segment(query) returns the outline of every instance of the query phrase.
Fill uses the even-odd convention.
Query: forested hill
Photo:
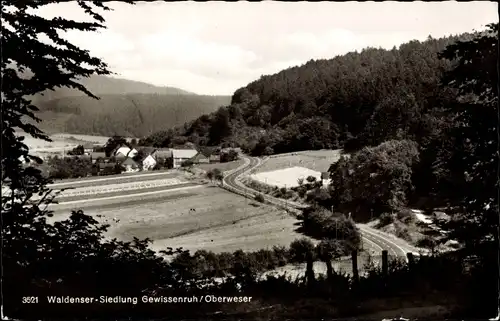
[[[411,41],[391,50],[368,48],[359,53],[355,52],[325,60],[312,60],[302,66],[290,68],[273,75],[265,76],[236,91],[231,100],[231,105],[178,127],[153,134],[143,143],[158,145],[169,145],[186,139],[201,145],[226,144],[237,145],[256,155],[299,150],[343,147],[346,143],[352,147],[359,145],[376,144],[389,139],[407,138],[420,135],[425,128],[422,122],[427,122],[426,115],[437,110],[453,96],[440,87],[439,83],[444,71],[451,69],[451,63],[437,56],[450,43],[471,38],[471,33],[439,39],[428,38],[425,42]]]
[[[125,94],[96,94],[102,99],[98,100],[85,96],[64,97],[47,101],[40,101],[36,104],[40,110],[36,115],[43,120],[38,126],[48,133],[61,132],[80,134],[91,134],[107,136],[120,135],[134,137],[143,137],[167,127],[179,126],[204,114],[215,111],[221,106],[227,105],[230,101],[230,96],[209,96],[181,94],[139,93]]]
[[[98,96],[102,95],[119,94],[157,94],[180,95],[193,95],[195,94],[175,87],[166,87],[153,85],[148,83],[113,77],[97,75],[93,75],[89,77],[80,79],[79,82],[86,87],[89,91]],[[46,91],[43,95],[36,95],[33,100],[38,103],[60,98],[85,96],[85,94],[78,90],[66,87],[62,88],[58,88],[53,91]]]
[[[36,115],[43,120],[38,126],[47,133],[62,132],[78,134],[91,134],[107,136],[116,135],[143,137],[162,129],[182,125],[186,122],[195,119],[201,115],[215,111],[220,107],[230,103],[230,96],[208,96],[198,95],[178,88],[158,86],[143,82],[98,75],[94,75],[87,78],[83,78],[78,81],[95,95],[102,98],[98,100],[90,98],[80,91],[68,87],[60,88],[30,97],[34,103],[40,110]],[[30,70],[21,72],[22,77],[30,77]]]

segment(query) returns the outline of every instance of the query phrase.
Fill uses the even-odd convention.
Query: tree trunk
[[[329,259],[325,261],[326,266],[327,270],[327,279],[330,286],[332,285],[333,281],[333,268],[332,264],[331,259]]]
[[[352,265],[353,279],[356,284],[359,280],[358,261],[357,262],[358,257],[358,253],[355,249],[351,254]]]
[[[313,264],[314,262],[312,253],[308,253],[307,255],[306,274],[307,283],[308,287],[312,287],[315,281],[315,278]]]

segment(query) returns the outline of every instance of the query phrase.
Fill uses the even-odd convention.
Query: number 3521
[[[38,297],[23,297],[22,299],[22,303],[25,304],[31,304],[35,303],[34,304],[38,303]]]

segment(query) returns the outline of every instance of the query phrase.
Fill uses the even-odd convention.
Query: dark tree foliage
[[[353,220],[348,218],[343,213],[334,213],[323,208],[319,207],[312,207],[303,211],[300,217],[302,226],[300,230],[305,234],[319,240],[325,239],[342,241],[347,252],[358,248],[361,242],[361,238],[360,233]]]
[[[64,158],[54,157],[48,160],[47,163],[49,166],[49,178],[56,179],[74,178],[85,177],[92,173],[92,166],[90,158],[81,158],[77,156],[75,157],[66,157]]]
[[[210,128],[209,135],[209,141],[213,146],[220,142],[226,137],[231,136],[231,129],[230,122],[229,113],[226,108],[220,108],[215,114],[214,118],[214,122]]]
[[[392,140],[383,143],[376,147],[366,147],[349,158],[343,157],[336,163],[331,166],[330,170],[332,182],[331,189],[331,205],[339,209],[353,212],[353,216],[358,220],[366,220],[372,216],[376,217],[385,212],[395,211],[407,205],[409,196],[413,190],[412,179],[412,169],[419,160],[419,151],[416,142],[405,140],[399,141]]]
[[[290,257],[292,262],[298,263],[302,263],[306,262],[308,254],[314,254],[315,245],[308,239],[306,238],[301,238],[294,241],[290,244]]]
[[[236,150],[232,149],[230,149],[230,150],[226,152],[222,152],[220,156],[220,162],[222,163],[234,161],[238,159],[238,153]]]
[[[74,148],[70,151],[68,151],[68,155],[83,155],[84,153],[84,146],[82,145],[78,145],[78,146]]]
[[[97,98],[78,82],[78,78],[96,74],[109,74],[106,64],[60,37],[64,30],[95,31],[104,28],[104,20],[95,9],[111,10],[101,1],[77,1],[78,6],[88,14],[94,22],[78,22],[59,17],[52,19],[46,19],[33,13],[33,9],[62,1],[3,1],[2,6],[1,26],[2,68],[2,187],[10,191],[2,194],[2,277],[3,313],[10,316],[25,315],[34,312],[22,305],[22,297],[28,295],[42,297],[49,294],[79,296],[95,296],[98,292],[109,295],[146,293],[149,287],[159,284],[173,284],[165,262],[154,252],[147,248],[149,240],[126,243],[115,240],[105,240],[103,234],[107,228],[81,212],[73,212],[69,219],[52,223],[47,223],[47,218],[53,214],[46,207],[53,199],[47,187],[48,180],[42,177],[39,169],[32,166],[22,166],[21,159],[42,161],[30,155],[28,147],[23,143],[23,137],[17,137],[16,131],[21,131],[36,138],[49,139],[32,122],[39,121],[34,113],[38,110],[26,97],[59,87],[68,87],[78,89],[91,97]],[[57,309],[46,309],[47,313],[71,313],[67,307]],[[53,44],[40,41],[40,34],[48,36]],[[21,72],[30,71],[32,77],[21,77]],[[154,273],[142,274],[143,270]],[[91,307],[86,313],[93,313]]]
[[[460,214],[451,224],[452,232],[448,238],[461,240],[472,249],[481,243],[490,241],[497,237],[498,217],[498,170],[499,166],[498,129],[499,120],[498,115],[498,24],[490,24],[488,30],[469,41],[461,41],[447,47],[441,56],[455,62],[453,69],[445,74],[442,84],[458,90],[459,97],[455,104],[449,107],[451,113],[455,114],[454,126],[449,130],[451,140],[450,149],[443,152],[440,159],[442,168],[447,172],[453,184],[457,186],[456,191],[460,200]]]
[[[131,146],[123,136],[114,136],[109,138],[104,147],[105,153],[107,157],[110,157],[112,153],[117,147],[124,146],[131,148]]]

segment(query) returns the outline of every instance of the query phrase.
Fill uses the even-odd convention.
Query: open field
[[[264,204],[252,205],[253,202],[213,186],[206,186],[190,190],[166,193],[161,198],[149,199],[134,204],[118,203],[92,207],[90,202],[82,203],[68,206],[58,205],[54,218],[61,219],[67,216],[70,209],[77,209],[81,205],[87,214],[92,215],[102,222],[111,224],[108,236],[130,241],[133,237],[144,238],[149,237],[154,241],[152,247],[156,250],[160,250],[166,247],[181,247],[191,250],[204,249],[216,252],[233,251],[240,249],[248,251],[279,245],[287,246],[295,239],[302,236],[294,231],[297,220],[291,217],[285,212]],[[120,222],[114,222],[112,218],[118,218]],[[98,219],[97,215],[103,216]]]
[[[175,178],[165,178],[161,179],[151,180],[135,182],[115,183],[103,185],[93,186],[80,187],[68,189],[61,192],[62,197],[70,197],[84,195],[92,196],[94,195],[111,193],[116,192],[133,192],[144,189],[154,188],[169,187],[187,183],[187,181],[181,179]]]
[[[324,172],[328,170],[331,164],[337,161],[340,157],[341,150],[317,150],[315,151],[305,151],[283,154],[273,155],[268,158],[257,170],[258,173],[272,171],[292,167],[303,167],[320,172]]]
[[[317,180],[321,180],[321,173],[304,167],[298,167],[296,166],[294,167],[277,170],[265,172],[260,172],[256,174],[251,175],[250,178],[265,184],[280,187],[294,187],[299,185],[297,181],[301,178],[305,180],[308,176],[316,177]]]
[[[71,134],[55,134],[48,136],[54,141],[48,142],[40,139],[36,139],[25,133],[20,133],[17,135],[25,137],[24,143],[31,149],[35,151],[47,151],[59,149],[69,148],[75,146],[79,144],[88,143],[104,144],[108,139],[108,137],[98,136],[83,135]]]
[[[121,184],[139,182],[152,181],[162,179],[173,179],[181,177],[180,173],[176,172],[153,172],[145,173],[143,172],[133,173],[137,175],[128,175],[124,174],[105,176],[97,176],[78,179],[66,180],[60,180],[49,185],[48,187],[55,190],[62,189],[92,187],[114,184]]]

